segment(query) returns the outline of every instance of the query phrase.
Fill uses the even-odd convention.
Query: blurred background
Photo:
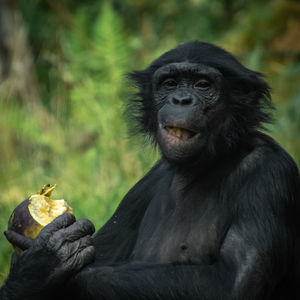
[[[195,39],[214,43],[230,51],[249,68],[262,72],[271,86],[275,109],[276,122],[269,127],[272,136],[276,138],[300,165],[300,2],[295,0],[163,0],[119,0],[103,1],[87,0],[83,1],[69,0],[0,0],[0,286],[7,276],[12,248],[1,233],[7,228],[7,221],[14,207],[21,201],[38,190],[46,183],[57,184],[53,199],[65,198],[74,209],[77,218],[88,217],[98,229],[111,215],[121,199],[131,186],[147,172],[159,155],[139,137],[130,137],[122,114],[123,108],[129,96],[134,90],[128,84],[126,73],[133,69],[142,69],[160,54],[182,42]]]

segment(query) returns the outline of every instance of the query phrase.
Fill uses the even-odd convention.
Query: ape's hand
[[[48,293],[62,284],[73,274],[77,272],[83,267],[93,261],[95,252],[92,242],[91,236],[94,232],[94,226],[90,221],[83,219],[75,222],[75,217],[71,214],[65,213],[43,228],[39,235],[34,239],[29,238],[12,231],[6,231],[5,234],[8,241],[14,245],[24,250],[23,254],[12,264],[10,273],[7,281],[5,285],[5,291],[8,299],[19,299],[20,296],[23,299],[35,299],[35,295],[41,295],[41,292]]]

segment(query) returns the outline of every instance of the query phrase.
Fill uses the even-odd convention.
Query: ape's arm
[[[264,291],[269,290],[271,286],[277,283],[276,275],[271,274],[270,263],[269,258],[261,255],[260,250],[249,246],[242,236],[234,228],[229,232],[221,251],[220,256],[217,262],[211,265],[158,264],[154,264],[139,262],[134,262],[121,265],[97,267],[90,266],[78,274],[72,284],[72,292],[80,299],[134,299],[138,300],[147,299],[241,299],[269,299]],[[269,257],[273,257],[272,252]],[[272,281],[268,280],[272,277]]]
[[[138,300],[147,299],[216,299],[222,294],[223,299],[228,299],[231,281],[230,275],[232,271],[222,263],[217,265],[210,266],[169,264],[161,265],[142,263],[130,263],[118,266],[110,267],[89,268],[79,274],[77,280],[78,284],[73,291],[75,295],[80,295],[80,299],[134,299]]]
[[[94,245],[96,249],[96,262],[101,265],[107,265],[109,264],[127,260],[131,253],[136,240],[140,224],[144,216],[144,214],[153,196],[153,191],[155,191],[155,186],[161,178],[162,174],[166,174],[165,168],[161,162],[158,162],[126,195],[115,212],[105,225],[98,231],[94,238]]]

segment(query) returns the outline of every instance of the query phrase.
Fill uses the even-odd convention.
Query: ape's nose
[[[193,104],[194,100],[192,96],[193,95],[173,95],[170,100],[170,103],[173,105],[189,105]]]

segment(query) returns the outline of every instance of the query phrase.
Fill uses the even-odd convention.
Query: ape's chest
[[[140,228],[138,238],[133,253],[133,259],[144,260],[159,263],[169,263],[173,262],[186,263],[202,263],[209,264],[214,262],[218,255],[219,250],[223,234],[222,225],[219,216],[222,214],[217,206],[213,205],[214,201],[208,202],[197,204],[186,203],[172,207],[168,206],[154,205],[145,216]]]

